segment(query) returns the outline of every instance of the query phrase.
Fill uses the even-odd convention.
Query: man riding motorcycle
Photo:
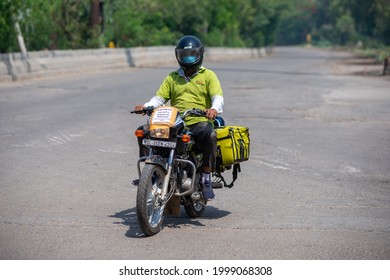
[[[204,48],[201,41],[196,36],[186,35],[179,40],[174,51],[180,68],[170,73],[164,80],[153,98],[148,102],[143,105],[139,105],[135,106],[134,111],[140,111],[144,108],[151,106],[156,107],[162,106],[169,101],[171,105],[177,108],[182,113],[188,109],[199,108],[204,110],[205,117],[194,116],[188,117],[185,121],[197,144],[203,154],[202,175],[201,182],[205,199],[213,199],[215,195],[212,188],[211,177],[211,172],[215,172],[215,166],[217,146],[217,137],[211,120],[214,120],[218,114],[222,113],[224,103],[223,92],[219,80],[214,72],[202,66],[204,52]],[[140,152],[140,156],[146,155],[142,145],[142,139],[139,139]],[[135,179],[134,184],[139,183]]]

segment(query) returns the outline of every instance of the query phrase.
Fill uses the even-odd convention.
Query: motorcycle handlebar
[[[205,111],[201,109],[197,108],[193,108],[188,110],[183,113],[182,118],[184,119],[188,116],[205,116]]]
[[[141,110],[137,110],[129,112],[132,114],[144,114],[142,115],[147,114],[149,116],[153,113],[154,107],[152,106],[148,106],[150,107],[146,107]]]
[[[184,120],[187,116],[205,116],[205,111],[201,109],[197,108],[193,108],[185,111],[182,116]],[[136,110],[129,112],[132,114],[141,114],[145,115],[146,113],[149,117],[152,114],[155,108],[152,106],[148,106],[150,107],[146,107],[141,110]]]

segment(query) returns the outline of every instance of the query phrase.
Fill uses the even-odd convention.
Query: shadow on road
[[[231,212],[219,209],[213,206],[207,206],[202,216],[198,218],[194,219],[188,217],[185,212],[183,207],[181,207],[180,217],[166,216],[164,219],[163,227],[174,228],[192,227],[205,226],[202,222],[202,220],[212,220],[222,218],[228,216]],[[122,224],[130,227],[125,234],[128,237],[132,238],[136,238],[145,237],[138,224],[136,212],[136,207],[121,211],[109,216],[110,217],[118,219],[118,218],[122,220],[113,223],[116,224]]]

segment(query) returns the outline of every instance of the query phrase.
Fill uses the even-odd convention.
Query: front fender
[[[168,171],[168,160],[165,158],[161,156],[157,155],[154,155],[150,156],[144,156],[138,159],[137,164],[138,176],[140,179],[141,175],[141,164],[142,162],[145,164],[151,164],[160,165],[163,169],[165,173],[165,175]]]
[[[145,164],[152,164],[159,165],[164,169],[165,173],[167,172],[168,168],[168,160],[165,158],[161,156],[157,155],[152,155],[145,159]]]

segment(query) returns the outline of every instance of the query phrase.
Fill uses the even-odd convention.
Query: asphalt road
[[[380,76],[352,76],[335,72],[334,63],[343,58],[348,58],[347,54],[300,48],[277,48],[273,55],[261,59],[221,63],[206,63],[220,78],[225,96],[224,118],[228,124],[249,126],[251,142],[250,160],[242,164],[242,171],[233,189],[216,189],[216,199],[208,205],[203,217],[196,219],[187,218],[183,210],[180,218],[166,217],[163,230],[156,236],[144,238],[140,232],[135,213],[136,188],[129,183],[136,175],[137,146],[133,131],[145,121],[144,117],[129,114],[130,109],[152,97],[164,77],[177,66],[74,75],[0,84],[0,259],[274,259],[390,259],[390,81]]]

